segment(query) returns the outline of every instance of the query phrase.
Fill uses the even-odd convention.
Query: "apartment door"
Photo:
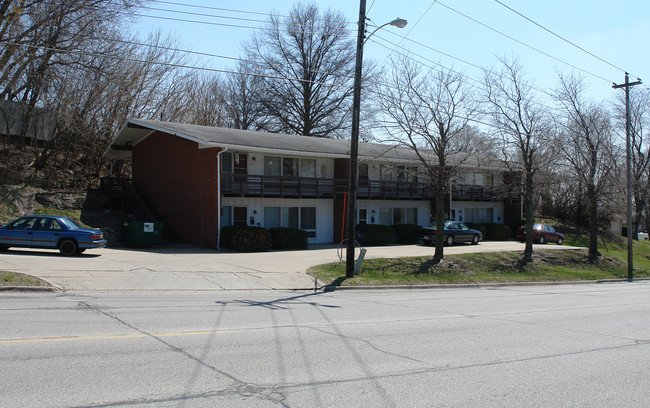
[[[244,226],[248,225],[247,218],[247,207],[234,207],[233,210],[233,225],[240,225]]]

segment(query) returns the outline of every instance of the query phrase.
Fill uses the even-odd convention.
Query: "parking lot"
[[[306,270],[313,265],[335,262],[339,262],[336,245],[318,245],[308,250],[292,251],[273,251],[253,253],[238,253],[185,246],[167,248],[141,249],[107,248],[89,250],[80,256],[64,257],[54,250],[40,250],[12,249],[0,255],[0,270],[29,274],[46,280],[55,286],[67,292],[122,291],[185,291],[314,289],[314,279],[306,274]],[[434,255],[434,247],[417,245],[396,245],[391,246],[367,248],[366,258],[420,256]],[[496,242],[485,241],[477,245],[459,245],[445,248],[445,254],[477,252],[523,251],[524,245],[516,241]],[[547,250],[567,249],[572,247],[549,245],[542,246]]]

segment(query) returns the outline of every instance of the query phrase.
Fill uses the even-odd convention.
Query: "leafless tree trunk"
[[[424,72],[416,64],[400,61],[393,61],[391,73],[381,91],[378,100],[382,112],[386,117],[385,128],[392,141],[410,147],[416,154],[425,175],[435,187],[436,219],[437,230],[435,251],[433,259],[438,262],[443,259],[445,239],[444,232],[445,215],[444,208],[450,171],[459,165],[473,153],[468,122],[476,110],[476,103],[463,79],[463,75],[452,71]]]
[[[485,96],[491,118],[496,130],[497,135],[502,144],[502,148],[504,159],[523,175],[523,190],[524,210],[526,221],[526,243],[523,258],[524,262],[529,262],[533,256],[533,238],[535,183],[536,174],[543,166],[544,152],[552,143],[552,130],[547,113],[536,101],[532,84],[524,79],[523,70],[517,59],[503,59],[501,72],[487,71],[485,75]]]
[[[589,215],[589,261],[594,261],[601,255],[598,249],[598,231],[599,207],[610,186],[614,183],[613,177],[617,162],[613,152],[612,129],[608,113],[602,108],[588,102],[584,98],[585,87],[582,79],[570,76],[559,75],[560,85],[554,96],[562,108],[562,140],[558,145],[564,159],[569,166],[568,171],[575,175],[582,185],[586,186]]]

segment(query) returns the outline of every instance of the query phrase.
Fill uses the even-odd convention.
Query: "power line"
[[[146,10],[180,14],[185,15],[196,16],[210,18],[214,18],[234,20],[258,23],[267,23],[269,20],[265,20],[228,16],[203,13],[169,9],[144,6],[142,8]],[[331,27],[316,25],[310,25],[294,24],[290,20],[286,21],[280,21],[279,24],[287,26],[303,26],[314,29],[319,28],[329,28]],[[350,31],[349,29],[336,27],[335,30],[344,31]],[[278,16],[286,19],[289,17],[283,16]],[[199,23],[203,21],[195,21]],[[275,16],[270,14],[269,14],[269,16]],[[250,28],[256,28],[255,26]]]
[[[236,71],[183,64],[146,60],[103,53],[64,49],[52,47],[39,46],[5,41],[0,41],[0,44],[7,45],[14,45],[43,50],[85,56],[104,57],[117,60],[137,63],[150,64],[165,66],[172,68],[179,68],[204,71],[220,73],[235,74],[281,80],[285,80],[302,82],[334,88],[352,88],[352,86],[341,84],[332,84],[299,78],[295,78],[264,74]]]
[[[257,30],[268,30],[268,27],[251,26],[232,24],[221,23],[206,21],[195,20],[170,17],[157,16],[145,14],[136,14],[136,16],[157,19],[190,23],[217,26],[236,28],[252,29]],[[313,31],[309,31],[302,29],[304,30],[297,30],[291,31],[297,33],[307,33],[318,34]],[[335,30],[344,31],[351,31],[344,28],[338,28]],[[351,34],[345,34],[341,37],[355,37]],[[281,23],[289,26],[295,26],[294,24],[286,23]],[[308,26],[314,28],[324,28],[317,26]]]
[[[556,37],[580,50],[589,55],[614,68],[623,72],[627,72],[623,69],[609,62],[578,45],[558,34],[536,22],[514,9],[498,0],[493,0],[497,3],[504,7],[528,21],[549,33]]]
[[[272,14],[267,13],[248,11],[232,9],[214,7],[208,6],[196,5],[184,3],[168,1],[160,0],[155,1],[158,3],[188,7],[203,9],[209,10],[224,11],[228,12],[249,14],[266,16],[270,16]],[[286,16],[279,16],[282,17],[288,17]]]
[[[589,75],[607,82],[611,83],[612,81],[574,65],[541,50],[523,42],[490,26],[459,11],[445,4],[438,0],[437,3],[451,11],[464,17],[469,20],[474,22],[492,31],[513,41],[539,53],[545,56],[582,72]]]
[[[238,17],[227,16],[211,14],[207,14],[203,13],[186,11],[176,10],[162,8],[143,6],[142,9],[153,11],[158,11],[188,15],[215,18],[234,20],[253,22],[262,23],[266,23],[267,20],[254,19]]]

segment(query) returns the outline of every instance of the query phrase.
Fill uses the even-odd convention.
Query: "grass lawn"
[[[360,275],[350,279],[345,279],[345,263],[337,263],[321,265],[310,268],[309,273],[323,282],[337,286],[460,284],[566,281],[582,280],[627,279],[627,248],[624,241],[599,241],[599,249],[603,255],[596,263],[589,263],[587,256],[587,249],[545,251],[536,247],[533,261],[524,265],[521,261],[522,256],[521,252],[477,253],[446,256],[440,264],[433,264],[430,257],[418,257],[364,260]],[[635,242],[634,251],[635,278],[650,277],[650,242]],[[585,238],[572,236],[567,238],[566,245],[585,246]]]
[[[39,279],[26,275],[12,272],[0,271],[0,286],[36,286],[45,287],[50,285]]]

